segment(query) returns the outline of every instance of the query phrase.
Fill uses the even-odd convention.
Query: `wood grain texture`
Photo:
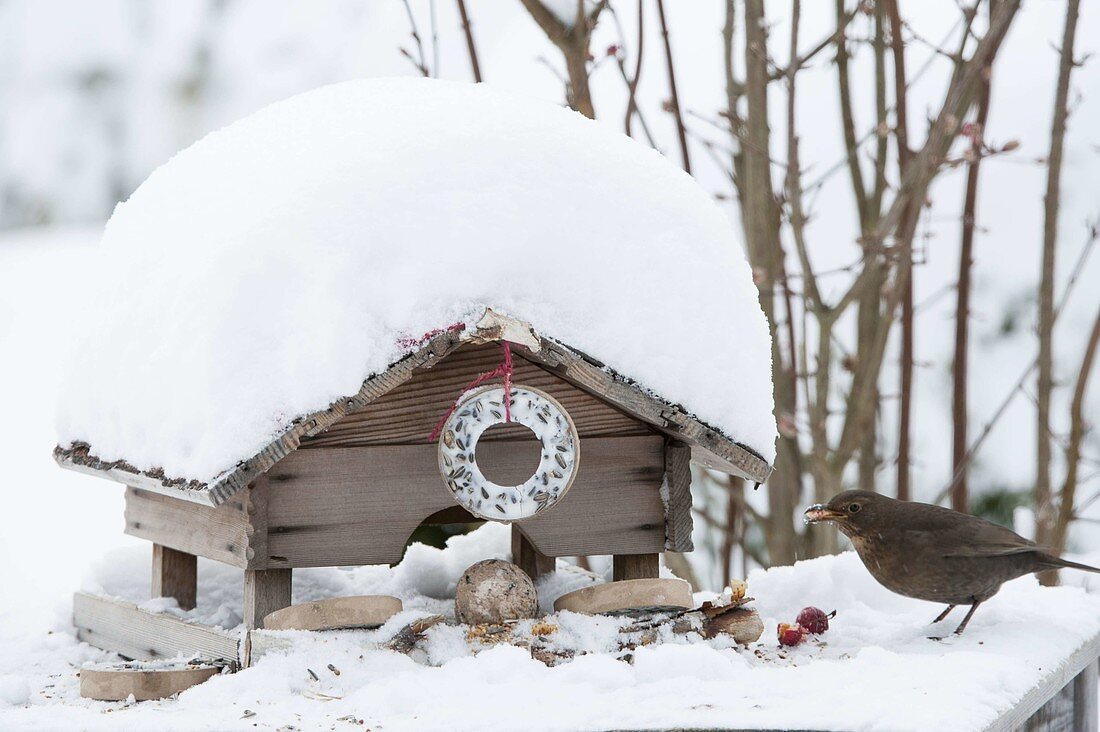
[[[338,566],[398,562],[410,533],[425,519],[456,504],[439,477],[435,445],[423,444],[343,448],[320,448],[295,452],[267,474],[268,567]],[[643,553],[660,551],[664,545],[664,510],[659,491],[664,470],[662,436],[590,438],[574,485],[562,501],[541,514],[522,522],[524,533],[543,555],[552,556],[603,553]],[[499,465],[512,459],[507,440],[483,444],[482,450]]]
[[[627,555],[617,554],[613,556],[613,581],[617,582],[627,580],[659,578],[659,554],[651,553],[647,554]]]
[[[79,592],[74,595],[73,621],[78,639],[105,650],[116,652],[129,659],[144,660],[171,658],[178,656],[200,656],[205,659],[238,664],[238,635],[226,631],[185,621],[166,614],[158,614],[143,610],[130,603],[96,596],[88,593]]]
[[[245,554],[247,569],[268,569],[268,528],[267,507],[268,495],[270,490],[267,476],[263,475],[254,480],[245,491],[239,494],[246,515],[245,536],[246,547]]]
[[[238,496],[216,508],[182,500],[142,489],[127,487],[125,494],[125,533],[138,537],[175,550],[220,561],[238,567],[246,567],[248,563],[247,555],[249,523],[244,497]]]
[[[675,552],[689,552],[694,550],[692,537],[693,523],[692,514],[691,477],[691,447],[682,441],[669,439],[665,449],[665,488],[667,492],[666,521],[666,549]]]
[[[243,604],[244,624],[248,629],[261,628],[265,617],[271,613],[291,605],[292,591],[292,569],[269,569],[265,570],[244,570],[244,595]]]
[[[1074,726],[1075,710],[1075,690],[1076,680],[1069,683],[1056,693],[1032,715],[1020,729],[1029,732],[1082,732],[1084,731]]]
[[[524,571],[532,580],[536,580],[542,575],[555,571],[556,563],[555,558],[544,555],[536,548],[524,534],[520,524],[512,524],[511,533],[512,561]]]
[[[348,447],[387,444],[416,444],[426,442],[436,425],[471,381],[481,374],[494,370],[502,360],[502,349],[498,344],[464,345],[431,369],[419,369],[410,380],[357,411],[349,414],[319,434],[302,440],[301,447]],[[649,426],[581,390],[559,377],[523,358],[515,358],[513,383],[537,388],[549,394],[561,404],[573,420],[581,437],[654,434]],[[522,426],[515,425],[484,434],[483,440],[523,438],[527,432]]]
[[[1094,661],[1086,666],[1075,678],[1073,683],[1074,697],[1074,707],[1073,730],[1081,732],[1097,732],[1100,722],[1098,704],[1098,680],[1100,680],[1100,663]]]
[[[182,610],[192,610],[196,607],[197,585],[197,557],[193,554],[180,551],[154,543],[152,547],[152,569],[151,598],[166,597],[175,598]]]

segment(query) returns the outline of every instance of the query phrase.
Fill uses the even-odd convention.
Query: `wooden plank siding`
[[[466,344],[435,365],[414,370],[407,381],[337,421],[323,432],[302,439],[301,448],[280,459],[270,470],[217,508],[182,501],[141,489],[126,489],[126,532],[170,548],[252,570],[397,562],[416,527],[437,513],[458,507],[438,474],[436,445],[426,439],[440,419],[473,378],[496,367],[502,357],[500,344]],[[675,463],[670,474],[665,454],[665,435],[517,354],[514,381],[547,391],[569,411],[583,442],[578,477],[564,500],[540,516],[522,522],[524,532],[537,553],[546,557],[594,554],[650,554],[665,549],[669,519],[660,491],[665,478],[672,476],[671,503],[687,501],[671,524],[682,529],[683,514],[690,511],[690,494],[685,484],[686,464]],[[517,425],[486,432],[478,459],[491,476],[503,483],[521,482],[529,476],[535,461],[517,440],[536,441],[525,428]],[[685,540],[691,542],[689,512]]]
[[[434,513],[454,506],[454,500],[439,478],[435,444],[303,449],[285,458],[269,472],[267,493],[268,551],[267,568],[354,565],[397,562],[405,543],[415,527]],[[664,471],[663,436],[596,438],[586,441],[578,475],[566,497],[543,514],[522,522],[524,532],[542,555],[555,556],[602,553],[637,554],[663,551],[665,539],[664,508],[659,495]],[[517,457],[505,441],[484,444],[485,459],[507,468]]]
[[[241,492],[217,508],[181,500],[145,490],[129,487],[125,491],[125,533],[178,551],[208,558],[242,568],[249,567],[248,547],[251,530],[247,505],[249,492]]]
[[[426,443],[433,429],[469,383],[480,374],[494,370],[502,360],[502,348],[497,344],[466,345],[430,369],[419,369],[412,379],[357,411],[349,414],[320,434],[302,439],[301,449],[311,448]],[[561,403],[574,422],[581,438],[656,434],[655,430],[520,356],[520,351],[515,349],[513,382],[541,389]],[[514,426],[485,433],[484,441],[522,438],[528,433],[522,426]]]

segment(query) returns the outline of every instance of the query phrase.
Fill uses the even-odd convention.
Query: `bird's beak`
[[[832,510],[823,504],[815,504],[806,509],[804,513],[804,520],[807,524],[829,521],[835,521],[844,517],[843,513]]]

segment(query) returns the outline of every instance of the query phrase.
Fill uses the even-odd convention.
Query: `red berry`
[[[795,646],[802,642],[806,630],[797,624],[792,625],[784,623],[779,623],[777,630],[778,640],[781,646]]]
[[[801,626],[805,631],[811,634],[819,634],[823,633],[829,629],[829,619],[836,615],[836,611],[827,614],[820,609],[812,606],[802,609],[797,618],[797,624]]]

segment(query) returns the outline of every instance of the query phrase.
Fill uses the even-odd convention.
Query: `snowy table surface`
[[[936,643],[926,637],[953,629],[962,611],[944,627],[929,624],[941,607],[896,596],[875,584],[852,553],[750,574],[749,590],[768,628],[760,642],[747,649],[694,639],[638,649],[631,665],[612,656],[618,620],[566,614],[558,620],[563,641],[591,652],[550,669],[517,647],[499,646],[472,656],[462,628],[437,625],[417,658],[377,649],[374,644],[420,613],[449,611],[455,580],[469,563],[492,556],[508,557],[508,528],[491,524],[465,537],[455,537],[445,551],[416,545],[398,567],[304,570],[295,573],[295,601],[335,594],[391,593],[404,599],[406,610],[379,631],[312,634],[288,652],[269,653],[248,670],[215,678],[171,700],[130,705],[80,700],[76,673],[83,662],[108,660],[111,656],[76,641],[68,627],[48,635],[28,636],[14,626],[0,629],[0,729],[140,729],[180,730],[327,729],[368,729],[543,730],[664,729],[985,730],[1053,674],[1066,659],[1100,643],[1100,598],[1079,587],[1041,588],[1031,576],[1012,582],[978,611],[964,636]],[[206,562],[200,565],[200,606],[187,617],[232,627],[239,621],[239,571]],[[108,556],[88,588],[135,600],[147,595],[148,552],[129,550]],[[805,604],[839,611],[829,632],[794,649],[779,649],[773,633],[777,622],[790,622]],[[560,593],[594,580],[574,571],[560,571],[539,586],[544,608]],[[162,600],[145,606],[173,611]]]

